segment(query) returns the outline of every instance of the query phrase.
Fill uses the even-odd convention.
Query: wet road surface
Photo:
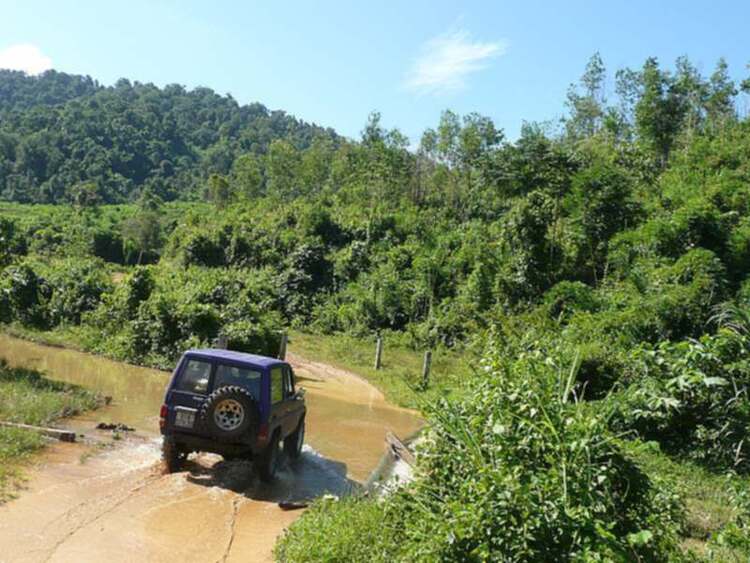
[[[421,421],[411,412],[389,406],[377,390],[355,375],[289,354],[300,384],[307,389],[307,441],[301,459],[293,464],[285,461],[278,478],[272,485],[261,484],[254,476],[249,461],[228,461],[210,454],[192,455],[182,472],[164,476],[159,459],[158,412],[169,373],[125,365],[75,351],[46,347],[0,335],[0,355],[10,363],[43,370],[52,378],[76,383],[113,397],[112,405],[67,422],[68,426],[95,439],[98,445],[53,443],[28,472],[29,478],[17,499],[0,507],[0,561],[269,561],[276,537],[302,512],[280,510],[278,501],[303,502],[324,494],[344,495],[367,477],[384,451],[383,438],[388,429],[403,437],[417,430]],[[99,421],[123,423],[137,430],[118,441],[112,440],[112,434],[93,429]]]

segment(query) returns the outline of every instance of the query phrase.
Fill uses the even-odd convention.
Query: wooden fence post
[[[428,350],[425,352],[423,364],[422,375],[422,385],[423,389],[428,389],[430,372],[431,368],[432,352]]]
[[[381,367],[382,363],[383,340],[382,336],[378,335],[377,339],[375,356],[374,369],[378,371]]]
[[[287,350],[288,340],[288,334],[284,331],[281,336],[280,345],[279,355],[279,359],[285,360]]]

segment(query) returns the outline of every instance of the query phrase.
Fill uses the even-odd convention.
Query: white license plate
[[[175,426],[183,427],[188,428],[193,428],[195,420],[195,411],[186,409],[182,409],[178,407],[175,414]]]

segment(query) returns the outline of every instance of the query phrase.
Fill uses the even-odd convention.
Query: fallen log
[[[395,458],[403,461],[410,466],[414,466],[416,460],[412,452],[407,447],[396,435],[391,432],[386,432],[386,441],[389,451]]]
[[[38,432],[46,436],[51,437],[66,442],[75,442],[76,438],[75,432],[66,430],[35,426],[25,424],[0,421],[0,427],[6,427],[23,429]]]

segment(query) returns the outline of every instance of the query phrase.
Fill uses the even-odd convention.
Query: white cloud
[[[39,74],[52,68],[52,60],[41,52],[37,46],[30,44],[16,44],[0,50],[0,68],[6,69],[23,71],[31,75]]]
[[[468,75],[486,68],[490,59],[504,54],[507,50],[507,41],[503,40],[488,42],[474,41],[466,30],[457,30],[428,40],[421,48],[421,53],[414,62],[404,83],[407,88],[421,94],[439,94],[457,91],[465,88]]]

